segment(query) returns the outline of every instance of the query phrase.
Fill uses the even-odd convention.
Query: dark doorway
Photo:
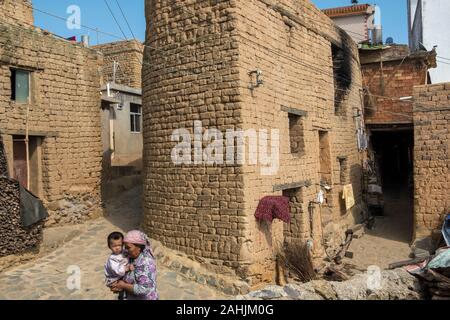
[[[378,131],[372,132],[371,142],[379,168],[383,190],[384,208],[384,221],[380,223],[379,236],[403,242],[410,242],[412,238],[413,234],[413,160],[414,134],[412,130],[402,130],[400,131]]]
[[[401,186],[412,187],[413,167],[413,131],[406,130],[408,131],[401,131],[375,132],[372,136],[372,143],[379,165],[381,173],[383,185],[384,187],[395,186]]]

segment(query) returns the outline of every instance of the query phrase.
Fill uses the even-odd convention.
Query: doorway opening
[[[413,130],[404,130],[392,131],[372,131],[372,145],[377,163],[379,168],[383,190],[385,226],[379,229],[380,236],[403,242],[411,242],[413,235],[414,216],[413,209],[413,158],[414,136]]]

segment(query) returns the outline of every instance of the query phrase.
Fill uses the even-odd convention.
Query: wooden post
[[[27,185],[26,187],[29,191],[30,187],[30,166],[29,147],[29,128],[28,124],[29,112],[29,104],[27,104],[26,115],[26,133],[25,137],[26,155],[27,175]]]

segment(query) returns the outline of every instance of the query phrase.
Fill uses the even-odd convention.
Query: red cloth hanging
[[[255,217],[259,220],[265,220],[271,223],[275,219],[279,219],[286,223],[290,223],[291,217],[289,203],[289,198],[282,196],[267,196],[260,200],[257,208],[255,213]]]

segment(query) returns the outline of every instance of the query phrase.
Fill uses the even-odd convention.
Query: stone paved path
[[[110,292],[103,284],[103,265],[108,255],[108,249],[106,245],[106,237],[110,232],[118,230],[124,231],[137,227],[141,210],[141,203],[140,199],[141,189],[136,188],[126,192],[120,197],[111,202],[107,206],[108,217],[95,220],[88,223],[81,234],[63,245],[54,252],[30,262],[10,269],[0,274],[0,299],[46,299],[57,300],[62,299],[107,300],[115,299],[115,295]],[[187,299],[194,300],[223,299],[227,297],[210,288],[190,281],[165,267],[159,266],[157,282],[160,299],[183,300]],[[78,267],[80,271],[80,290],[68,290],[67,282]]]

